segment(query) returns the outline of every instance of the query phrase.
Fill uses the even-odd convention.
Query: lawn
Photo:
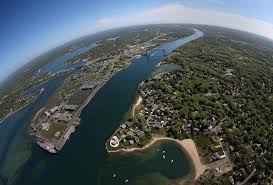
[[[198,136],[195,138],[195,140],[197,147],[202,149],[203,148],[208,147],[208,146],[211,142],[208,136],[202,135]]]
[[[62,123],[52,123],[52,124],[47,132],[45,132],[45,137],[47,138],[51,138],[49,139],[53,138],[56,132],[59,131],[62,133],[63,133],[64,129],[65,131],[66,125]]]
[[[69,103],[69,104],[73,104],[80,105],[85,102],[85,101],[91,93],[91,91],[83,91],[79,90],[70,98]]]
[[[199,153],[201,154],[202,160],[205,164],[210,162],[211,155],[209,151],[209,146],[211,143],[211,142],[208,136],[204,135],[199,135],[201,136],[196,136],[195,138],[195,142],[197,146]]]

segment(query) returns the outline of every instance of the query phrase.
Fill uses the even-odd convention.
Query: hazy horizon
[[[144,2],[146,1],[139,1],[133,4],[129,4],[121,0],[114,3],[110,1],[96,2],[92,1],[88,2],[84,1],[80,2],[64,1],[50,1],[39,3],[32,0],[20,1],[15,0],[13,1],[1,1],[1,15],[4,25],[0,35],[2,42],[0,45],[0,59],[1,61],[0,82],[2,82],[10,75],[27,63],[49,51],[79,38],[110,29],[138,25],[176,23],[183,24],[197,24],[219,26],[254,33],[273,40],[273,17],[267,11],[273,3],[269,1],[257,2],[238,1],[234,3],[224,0],[211,0],[201,1],[197,0],[189,1],[169,1],[165,0]]]

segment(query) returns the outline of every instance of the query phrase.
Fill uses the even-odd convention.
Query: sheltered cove
[[[192,139],[188,139],[180,140],[167,137],[153,137],[151,141],[148,144],[141,148],[131,148],[125,149],[109,150],[106,144],[106,148],[108,153],[127,153],[131,152],[142,151],[147,149],[157,142],[160,141],[173,141],[180,145],[182,149],[184,149],[186,152],[190,157],[193,163],[195,171],[195,180],[201,175],[203,174],[205,170],[205,166],[203,165],[201,161],[195,144],[193,140]]]

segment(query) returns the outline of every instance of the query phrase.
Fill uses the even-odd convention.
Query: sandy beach
[[[139,96],[134,106],[133,105],[132,114],[134,118],[135,114],[135,110],[137,107],[138,106],[139,106],[142,101],[142,97],[140,96]]]
[[[139,148],[120,149],[113,151],[108,151],[109,153],[118,152],[125,152],[125,153],[129,152],[140,151],[144,150],[148,148],[156,142],[162,140],[174,141],[178,143],[189,155],[193,163],[195,170],[195,180],[205,171],[205,167],[202,163],[199,156],[196,146],[193,140],[191,139],[178,140],[176,139],[165,137],[154,137],[151,141],[151,142],[144,146],[145,147]]]

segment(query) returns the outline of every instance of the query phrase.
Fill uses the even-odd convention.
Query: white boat
[[[50,153],[55,154],[58,152],[56,151],[54,145],[44,142],[40,141],[35,142],[39,145],[37,146],[39,146],[43,149]]]
[[[41,89],[40,90],[40,94],[46,89],[43,88]]]
[[[140,57],[141,59],[141,55],[136,55],[135,58],[139,59]]]
[[[128,179],[126,179],[125,182],[126,184],[128,181]]]
[[[162,159],[165,159],[165,155],[161,156],[164,158]]]
[[[165,151],[161,152],[164,153],[165,153]]]
[[[171,164],[172,163],[175,161],[171,160]]]
[[[113,177],[114,179],[116,176],[116,174],[114,174]]]

